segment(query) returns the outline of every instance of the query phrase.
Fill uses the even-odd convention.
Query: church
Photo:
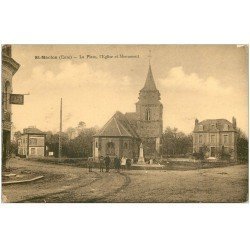
[[[100,156],[106,156],[107,154],[112,158],[116,155],[120,157],[124,156],[136,160],[139,154],[139,148],[142,142],[145,158],[156,158],[160,156],[161,152],[161,141],[163,129],[163,106],[160,100],[160,93],[156,86],[153,75],[150,62],[149,67],[144,87],[140,90],[135,112],[129,112],[124,114],[118,111],[112,116],[104,126],[100,129],[98,133],[94,135],[93,142],[93,157],[96,162]]]

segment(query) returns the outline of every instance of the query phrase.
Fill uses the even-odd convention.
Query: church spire
[[[149,60],[149,67],[147,77],[145,83],[145,84],[142,90],[157,90],[153,76],[150,62]]]

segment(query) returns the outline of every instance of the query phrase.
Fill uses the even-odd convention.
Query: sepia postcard
[[[27,45],[2,45],[2,73],[2,203],[199,203],[235,203],[248,202],[248,45]]]

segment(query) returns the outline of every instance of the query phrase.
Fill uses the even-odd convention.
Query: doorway
[[[215,150],[215,147],[211,147],[211,157],[215,157],[215,152],[216,154]]]

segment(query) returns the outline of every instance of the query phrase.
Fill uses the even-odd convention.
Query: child
[[[123,156],[121,160],[121,169],[124,170],[125,170],[126,162],[127,158]]]

